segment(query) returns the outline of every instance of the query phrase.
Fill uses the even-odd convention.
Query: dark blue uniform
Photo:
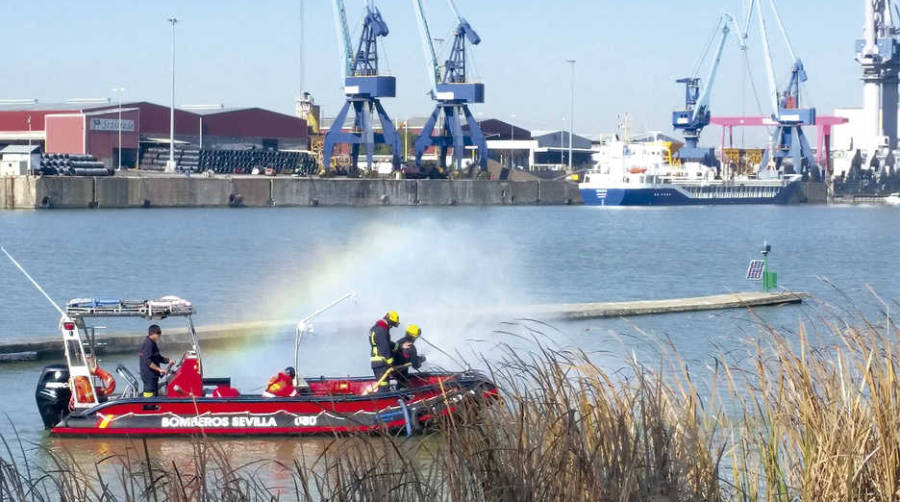
[[[370,330],[369,338],[371,349],[371,366],[376,379],[380,379],[387,372],[394,362],[392,352],[393,347],[390,338],[390,328],[384,319],[378,321]],[[378,391],[383,391],[388,389],[389,383],[387,377],[380,383]]]
[[[402,344],[409,342],[415,342],[415,338],[411,337],[407,335],[397,341],[394,345],[393,355],[394,365],[399,367],[409,362],[414,369],[419,369],[426,358],[417,354],[417,349],[414,343],[408,348],[404,349]],[[408,380],[409,366],[396,370],[398,374],[398,383],[404,383]]]
[[[169,359],[161,355],[158,348],[157,343],[148,336],[143,343],[139,353],[140,361],[140,374],[143,385],[143,391],[145,394],[150,393],[152,396],[156,396],[158,392],[158,383],[160,376],[157,372],[150,368],[150,364],[153,363],[160,367],[164,364],[169,362]]]

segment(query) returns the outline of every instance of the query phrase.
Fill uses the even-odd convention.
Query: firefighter
[[[388,391],[388,378],[383,378],[387,372],[389,372],[394,361],[392,353],[393,346],[390,337],[390,329],[399,325],[399,314],[395,311],[388,311],[383,318],[378,320],[370,330],[369,337],[371,351],[371,366],[377,382],[379,382],[377,392]]]
[[[285,370],[280,372],[269,380],[266,388],[262,395],[265,397],[293,397],[297,395],[297,391],[293,381],[296,375],[295,368],[288,366]]]
[[[143,397],[154,397],[158,395],[159,378],[165,375],[166,371],[159,365],[166,364],[172,364],[172,360],[161,355],[157,344],[162,334],[161,328],[158,325],[154,324],[148,328],[148,336],[144,341],[139,353],[140,363],[140,373],[143,385]]]
[[[427,358],[424,355],[420,356],[417,353],[417,349],[414,344],[421,334],[421,330],[416,324],[409,324],[406,330],[405,336],[397,341],[394,345],[393,356],[395,367],[398,367],[397,372],[398,385],[405,387],[408,381],[410,364],[414,368],[418,370]]]

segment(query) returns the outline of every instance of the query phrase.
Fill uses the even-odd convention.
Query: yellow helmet
[[[399,314],[395,311],[389,311],[385,316],[385,318],[389,323],[394,325],[395,326],[399,324]]]
[[[421,335],[421,330],[418,326],[414,324],[409,324],[406,330],[406,334],[412,338],[416,338]]]

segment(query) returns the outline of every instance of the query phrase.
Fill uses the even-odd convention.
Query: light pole
[[[174,150],[175,106],[175,27],[179,19],[172,17],[167,20],[171,23],[172,29],[172,43],[171,76],[171,96],[170,119],[170,138],[169,159],[165,170],[172,173],[175,169]]]
[[[219,110],[224,109],[224,104],[196,104],[182,105],[181,108],[185,110]],[[199,117],[199,147],[202,151],[203,147],[203,119],[204,115],[202,113],[198,113]]]
[[[559,168],[563,170],[564,163],[563,140],[563,131],[564,130],[560,129],[559,133],[559,137],[560,143],[559,141],[560,161]],[[566,121],[566,120],[565,116],[562,119],[564,125]]]
[[[568,165],[568,173],[572,172],[573,159],[572,154],[572,146],[574,126],[574,93],[575,87],[574,83],[575,73],[575,67],[576,59],[568,59],[566,60],[571,66],[571,81],[570,104],[570,117],[569,140],[568,148],[569,152]]]
[[[117,170],[122,170],[122,113],[123,97],[125,88],[121,87],[111,89],[115,93],[119,93],[118,108],[118,122],[117,126],[118,136],[118,157]]]
[[[409,149],[408,151],[409,143],[409,133],[408,129],[409,125],[409,118],[403,122],[404,126],[404,152],[403,159],[404,163],[408,163],[408,157]]]
[[[511,114],[510,133],[511,131],[510,138],[510,154],[509,158],[510,166],[509,166],[511,171],[514,167],[513,159],[514,153],[513,143],[514,139],[514,125],[513,123],[518,116],[515,114]]]

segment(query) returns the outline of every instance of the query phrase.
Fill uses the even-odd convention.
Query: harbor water
[[[760,321],[794,331],[800,322],[823,315],[864,315],[883,321],[882,305],[870,293],[868,285],[900,313],[899,208],[798,206],[698,207],[614,209],[598,207],[308,208],[7,211],[0,213],[0,241],[58,303],[75,297],[151,298],[174,293],[195,303],[197,325],[276,319],[296,320],[349,291],[356,291],[357,301],[342,304],[321,318],[314,335],[304,340],[301,372],[310,375],[369,374],[366,334],[371,323],[389,309],[399,310],[402,322],[421,325],[425,337],[454,358],[423,345],[430,364],[456,369],[460,359],[499,358],[498,345],[508,344],[526,351],[526,338],[535,337],[554,346],[596,352],[601,363],[614,371],[632,354],[652,368],[660,357],[651,338],[669,339],[688,364],[699,371],[718,353],[737,350],[758,333]],[[645,317],[542,324],[538,320],[477,319],[473,307],[687,297],[759,289],[761,284],[745,280],[748,261],[759,257],[764,240],[773,246],[770,261],[782,288],[812,293],[816,298],[804,305]],[[0,422],[0,434],[18,433],[29,445],[60,446],[98,458],[128,442],[47,439],[33,401],[36,378],[45,361],[0,364],[0,386],[6,390],[0,409],[10,419]],[[208,376],[231,376],[235,387],[258,393],[270,375],[292,362],[290,329],[271,338],[252,332],[235,345],[202,347]],[[0,267],[0,340],[56,336],[58,313],[5,258]],[[223,441],[246,457],[289,458],[297,452],[296,440],[254,440]],[[121,361],[136,373],[137,355],[109,356],[100,364],[111,369]],[[155,439],[150,447],[163,453],[183,446],[185,439]],[[144,332],[147,322],[105,324],[109,330]],[[160,345],[164,355],[179,356],[166,348],[165,335]],[[178,326],[178,320],[164,320],[162,329]]]

